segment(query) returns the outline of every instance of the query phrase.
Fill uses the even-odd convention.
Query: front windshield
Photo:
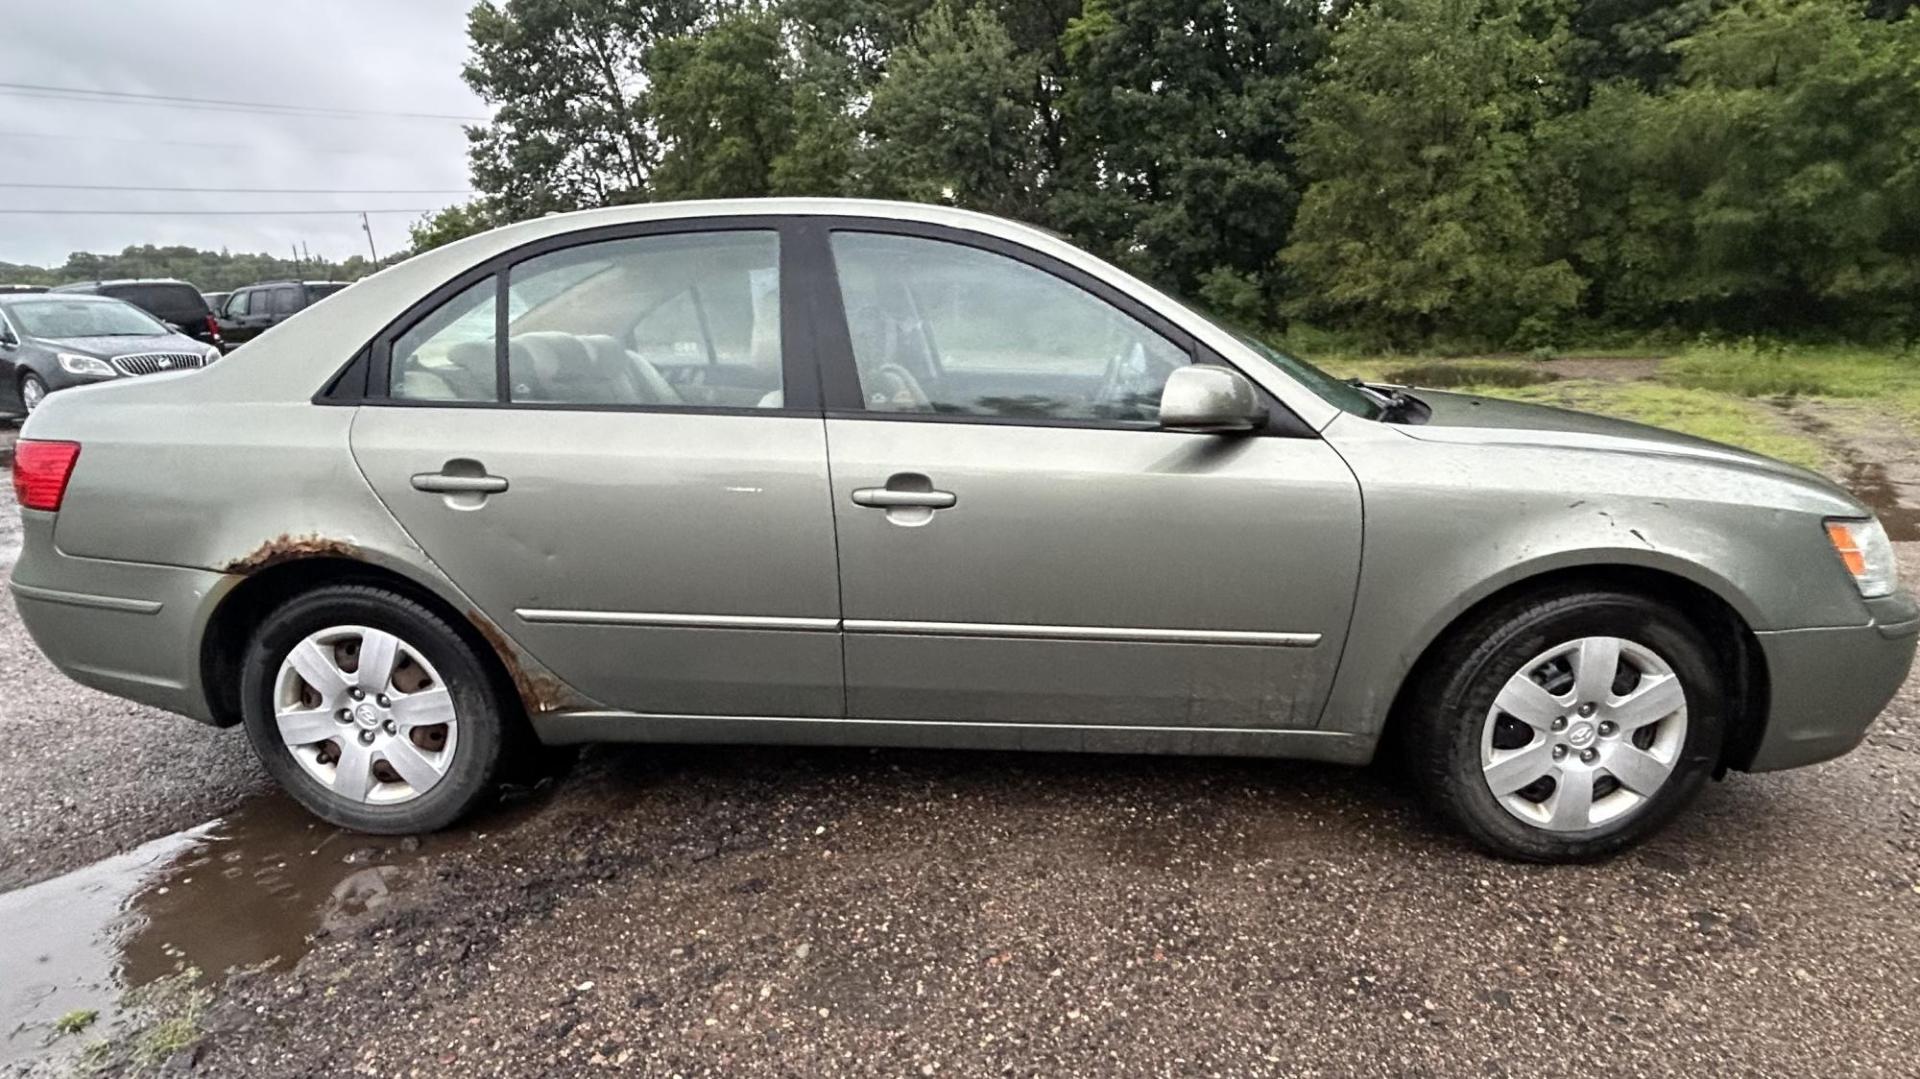
[[[146,313],[124,302],[94,299],[37,299],[8,305],[6,310],[26,336],[55,339],[101,336],[146,336],[168,334],[167,328]]]

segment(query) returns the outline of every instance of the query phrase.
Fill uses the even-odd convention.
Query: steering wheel
[[[933,412],[933,406],[930,398],[916,378],[902,365],[888,362],[874,370],[870,386],[865,387],[868,406],[879,411],[904,411]]]

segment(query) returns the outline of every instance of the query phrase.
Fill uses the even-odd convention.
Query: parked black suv
[[[256,337],[293,314],[346,287],[348,283],[325,281],[285,281],[261,283],[236,290],[227,297],[219,312],[218,320],[221,331],[229,342],[239,343]]]
[[[82,293],[102,295],[123,300],[176,327],[183,333],[201,343],[224,348],[221,329],[201,293],[191,283],[170,279],[146,279],[85,282],[60,285],[50,291],[57,293]]]

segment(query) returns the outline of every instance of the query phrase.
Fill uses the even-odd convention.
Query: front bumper
[[[23,509],[21,516],[26,541],[9,585],[23,622],[36,644],[63,673],[87,686],[209,723],[215,722],[202,686],[198,645],[212,610],[236,578],[204,570],[73,557],[58,553],[53,541],[53,515]]]
[[[1853,749],[1905,681],[1920,637],[1920,610],[1912,597],[1903,592],[1867,603],[1874,620],[1863,626],[1761,632],[1755,633],[1765,657],[1771,694],[1764,733],[1746,770],[1756,772],[1797,767],[1832,759]]]

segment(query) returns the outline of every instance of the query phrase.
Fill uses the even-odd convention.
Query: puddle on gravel
[[[1920,540],[1920,508],[1902,501],[1901,484],[1895,481],[1884,463],[1868,459],[1854,442],[1837,436],[1831,421],[1797,408],[1792,397],[1774,397],[1770,402],[1792,423],[1817,440],[1834,455],[1845,470],[1841,483],[1879,518],[1891,539],[1897,542]]]
[[[186,967],[197,968],[214,984],[232,968],[290,965],[308,950],[317,932],[333,930],[419,880],[426,857],[470,844],[476,837],[505,824],[499,813],[487,813],[477,829],[421,837],[376,837],[342,831],[312,817],[282,794],[255,795],[231,814],[53,879],[0,895],[0,1068],[42,1054],[63,1052],[108,1031],[123,993]],[[100,1015],[88,1032],[54,1041],[52,1024],[63,1015],[92,1008]]]
[[[1920,510],[1902,503],[1899,489],[1890,478],[1883,464],[1846,457],[1847,474],[1844,483],[1850,492],[1873,511],[1882,523],[1891,539],[1898,542],[1920,540]]]

